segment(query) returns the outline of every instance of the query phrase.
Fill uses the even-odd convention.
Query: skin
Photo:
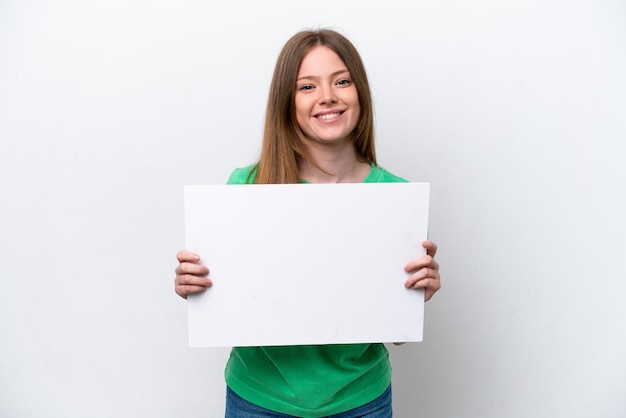
[[[356,88],[344,63],[334,51],[324,46],[315,46],[305,55],[298,72],[295,101],[297,121],[307,138],[307,147],[310,155],[319,164],[323,171],[303,161],[300,171],[301,177],[312,183],[321,183],[360,182],[369,174],[370,166],[357,158],[351,134],[358,122],[361,112]],[[421,244],[426,250],[426,254],[411,260],[403,267],[408,276],[404,284],[405,288],[425,289],[425,301],[429,300],[441,288],[439,266],[435,259],[437,245],[431,241],[425,241]],[[185,299],[190,294],[202,292],[209,288],[212,284],[207,267],[200,264],[200,255],[184,250],[177,253],[178,265],[175,270],[175,292]]]
[[[302,61],[297,77],[295,101],[296,117],[297,122],[309,141],[309,147],[317,143],[323,146],[335,148],[351,148],[351,140],[350,135],[358,123],[361,111],[357,91],[346,66],[336,53],[327,47],[323,46],[318,46],[311,49]]]
[[[206,266],[200,265],[200,256],[194,253],[184,250],[177,253],[177,259],[179,263],[175,270],[175,290],[178,295],[186,299],[188,295],[202,292],[212,285],[212,281],[208,278],[209,270]]]
[[[301,177],[312,183],[360,182],[368,175],[370,168],[369,164],[358,160],[351,135],[359,120],[361,114],[358,93],[345,64],[335,52],[324,46],[313,47],[305,56],[298,72],[295,97],[296,119],[306,137],[308,152],[323,169],[323,171],[303,161],[300,169]]]

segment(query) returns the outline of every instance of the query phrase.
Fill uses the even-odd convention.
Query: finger
[[[427,240],[422,243],[423,249],[424,247],[427,251],[427,255],[434,257],[437,251],[437,245],[433,242],[429,240]]]
[[[208,287],[212,285],[212,280],[206,277],[188,274],[183,274],[175,276],[175,284],[178,286],[197,286]]]
[[[198,276],[192,275],[177,275],[175,279],[175,290],[181,297],[186,298],[188,294],[192,294],[201,292],[205,290],[212,285],[212,281],[210,279]]]
[[[186,250],[182,250],[177,253],[177,260],[180,262],[199,262],[200,260],[200,256],[192,252]]]
[[[439,275],[438,271],[433,269],[427,268],[423,268],[418,271],[410,276],[405,282],[405,287],[414,288],[420,288],[425,287],[429,284],[428,280],[432,280],[439,281]]]
[[[419,281],[412,286],[406,288],[411,289],[425,289],[425,301],[430,300],[435,293],[442,287],[440,281],[432,278],[426,278]]]
[[[188,295],[199,293],[203,292],[208,288],[203,286],[183,285],[185,286],[176,286],[175,290],[178,295],[186,299]]]
[[[404,270],[407,272],[415,271],[425,267],[430,267],[434,269],[439,266],[431,255],[425,255],[416,258],[410,261],[405,265]]]
[[[178,275],[190,274],[191,275],[205,276],[209,274],[209,270],[208,267],[199,264],[187,262],[182,262],[175,268],[175,273]]]

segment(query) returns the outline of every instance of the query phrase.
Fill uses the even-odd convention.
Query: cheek
[[[294,104],[295,106],[296,121],[300,126],[308,120],[309,113],[308,108],[305,101],[296,99]]]
[[[357,91],[352,91],[346,96],[345,100],[350,106],[352,108],[355,115],[359,116],[361,111],[359,98],[357,93],[355,92]]]

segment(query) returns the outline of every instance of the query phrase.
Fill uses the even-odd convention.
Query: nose
[[[322,91],[320,97],[320,104],[326,105],[333,104],[337,102],[337,98],[332,89],[333,88],[327,88]]]
[[[332,96],[327,96],[322,99],[321,104],[327,105],[336,103],[337,101],[336,97]]]

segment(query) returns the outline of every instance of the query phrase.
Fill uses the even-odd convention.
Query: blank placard
[[[408,275],[403,269],[408,261],[425,253],[421,244],[428,236],[429,183],[391,183],[252,185],[209,185],[185,186],[185,218],[186,248],[200,255],[202,264],[208,265],[214,285],[205,292],[188,297],[188,317],[189,345],[194,347],[253,346],[422,341],[423,330],[424,290],[406,289],[403,284]]]

